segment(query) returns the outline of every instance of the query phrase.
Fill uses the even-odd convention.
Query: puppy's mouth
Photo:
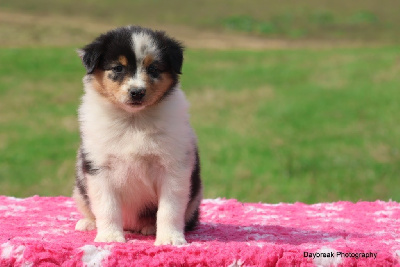
[[[139,106],[143,105],[143,101],[133,101],[126,103],[130,106]]]

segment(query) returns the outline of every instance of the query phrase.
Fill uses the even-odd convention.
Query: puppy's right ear
[[[103,52],[103,47],[101,39],[99,39],[101,38],[97,39],[92,43],[87,45],[82,49],[77,50],[78,54],[81,59],[84,66],[86,68],[87,74],[92,74],[97,66],[102,56]]]

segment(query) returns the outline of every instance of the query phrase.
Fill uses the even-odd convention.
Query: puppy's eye
[[[115,66],[111,69],[116,73],[121,73],[123,71],[124,67],[121,65],[116,65],[118,66]]]
[[[148,74],[156,78],[157,77],[159,76],[159,70],[154,64],[150,64],[152,65],[148,66],[147,70]]]

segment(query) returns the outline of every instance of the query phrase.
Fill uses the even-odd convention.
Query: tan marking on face
[[[121,87],[122,87],[128,78],[129,77],[125,77],[123,81],[120,83],[116,81],[114,81],[108,77],[112,73],[111,69],[110,71],[96,70],[94,73],[93,77],[92,84],[95,90],[101,94],[99,95],[101,95],[109,100],[114,103],[118,104],[122,104],[121,99],[127,99],[127,92],[124,92]]]
[[[158,80],[153,83],[149,82],[152,80],[151,79],[147,74],[146,77],[146,95],[145,100],[147,104],[145,105],[153,105],[158,103],[158,102],[161,98],[171,87],[174,81],[169,73],[161,73],[158,79]]]
[[[122,55],[120,56],[119,56],[118,60],[120,64],[122,64],[124,66],[128,66],[128,61],[126,57]]]
[[[154,57],[152,55],[148,55],[144,58],[143,63],[144,68],[146,68],[154,61]]]

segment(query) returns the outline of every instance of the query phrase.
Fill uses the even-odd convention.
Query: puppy
[[[156,234],[155,245],[180,245],[186,243],[184,231],[191,230],[196,226],[199,216],[199,207],[202,197],[202,189],[200,177],[200,167],[196,137],[189,123],[188,104],[179,84],[179,78],[183,61],[183,49],[182,45],[162,32],[136,26],[129,26],[116,29],[103,34],[78,52],[86,69],[86,74],[83,80],[85,92],[79,110],[81,142],[77,157],[76,172],[76,182],[73,193],[78,208],[84,217],[76,223],[76,230],[85,231],[97,229],[96,242],[125,242],[124,230],[139,232],[145,235]]]

